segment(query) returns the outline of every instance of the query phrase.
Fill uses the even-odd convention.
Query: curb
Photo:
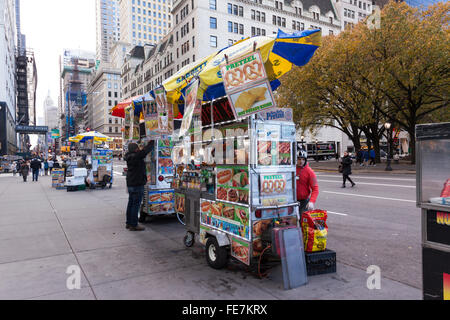
[[[416,173],[416,171],[408,170],[397,170],[393,169],[393,171],[372,171],[360,170],[356,170],[352,169],[352,173],[362,173],[367,174],[365,173],[372,174],[378,173],[389,174],[408,174],[415,175]],[[317,172],[325,172],[338,173],[340,174],[337,169],[330,169],[324,168],[326,169],[318,168],[314,168],[312,167],[310,168]]]

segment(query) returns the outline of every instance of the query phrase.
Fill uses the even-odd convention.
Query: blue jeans
[[[126,215],[126,224],[130,226],[135,227],[138,225],[138,216],[144,192],[144,186],[137,186],[133,187],[128,187],[129,198],[128,203]]]
[[[33,179],[32,181],[38,181],[39,171],[39,169],[35,170],[32,171]]]

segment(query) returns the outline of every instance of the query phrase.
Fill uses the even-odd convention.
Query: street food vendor
[[[319,189],[316,175],[307,162],[307,150],[300,150],[298,154],[296,172],[297,200],[300,204],[300,213],[306,210],[314,210],[316,201],[319,193]]]

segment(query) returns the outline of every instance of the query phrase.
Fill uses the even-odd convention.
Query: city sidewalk
[[[366,271],[341,263],[338,258],[337,273],[309,277],[308,285],[292,290],[284,290],[281,282],[268,278],[262,280],[247,271],[243,265],[233,263],[225,270],[214,270],[206,264],[203,247],[197,244],[188,250],[183,244],[184,228],[173,217],[163,218],[146,225],[146,230],[142,232],[131,232],[126,230],[124,224],[124,211],[127,200],[124,178],[117,175],[112,189],[71,192],[51,189],[51,177],[40,177],[38,182],[22,182],[21,176],[1,175],[0,183],[0,299],[184,299],[188,300],[203,299],[209,300],[220,299],[232,300],[249,299],[389,299],[422,299],[421,290],[386,278],[381,279],[381,290],[368,290],[366,283],[369,276]],[[68,290],[66,284],[70,274],[66,273],[69,266],[80,266],[82,274],[80,289]]]
[[[382,162],[375,165],[377,166],[359,166],[353,158],[352,171],[354,173],[366,173],[389,174],[416,174],[415,164],[411,166],[410,161],[404,161],[400,160],[398,164],[391,160],[391,165],[392,171],[386,171],[386,160],[382,160]],[[339,163],[335,159],[331,160],[317,162],[312,159],[309,159],[308,162],[311,168],[316,171],[333,172],[338,173],[338,169]]]

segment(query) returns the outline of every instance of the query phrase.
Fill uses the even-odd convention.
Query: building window
[[[233,23],[230,21],[228,21],[228,32],[233,32]]]
[[[217,10],[217,7],[216,0],[210,0],[209,2],[210,6],[210,10]]]
[[[213,17],[210,17],[210,28],[213,29],[217,29],[217,19]]]
[[[210,46],[213,47],[217,47],[217,38],[216,36],[212,36],[211,34],[210,39]]]

